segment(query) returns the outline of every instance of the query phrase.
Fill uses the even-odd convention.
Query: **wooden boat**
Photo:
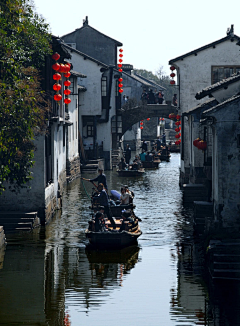
[[[161,161],[159,160],[155,160],[151,161],[143,161],[142,164],[143,168],[148,168],[146,169],[151,168],[158,168]]]
[[[116,226],[116,230],[112,229],[110,221],[105,222],[109,225],[108,231],[95,232],[94,227],[92,221],[89,221],[89,226],[85,233],[86,237],[91,245],[96,247],[100,247],[109,248],[109,249],[129,246],[137,242],[138,237],[142,234],[137,218],[134,222],[134,226],[130,226],[128,222],[124,222],[125,226],[125,230],[119,232],[119,229],[122,222],[119,217],[115,220]]]
[[[116,172],[117,172],[119,176],[127,177],[131,177],[140,176],[144,174],[145,172],[144,168],[141,168],[137,170],[132,169],[124,170],[118,170],[117,168]]]

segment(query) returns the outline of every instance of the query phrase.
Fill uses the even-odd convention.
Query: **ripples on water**
[[[191,211],[182,207],[182,194],[179,188],[179,154],[173,154],[170,163],[162,162],[159,169],[146,171],[145,175],[139,178],[120,179],[114,171],[106,171],[109,189],[119,190],[124,183],[135,193],[136,214],[142,219],[141,226],[143,233],[139,239],[138,245],[115,251],[98,251],[88,249],[84,233],[90,214],[89,206],[90,202],[85,190],[91,194],[91,184],[86,182],[83,185],[79,179],[67,186],[63,200],[63,211],[57,213],[53,221],[43,230],[35,230],[32,234],[13,236],[9,241],[6,251],[0,254],[0,325],[60,326],[97,325],[101,326],[124,325],[153,326],[230,325],[229,309],[225,309],[222,301],[217,299],[222,295],[216,296],[209,291],[202,277],[201,253],[192,238]],[[236,316],[236,308],[231,315]]]

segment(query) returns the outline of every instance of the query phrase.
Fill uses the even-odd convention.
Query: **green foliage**
[[[148,79],[165,88],[164,95],[165,100],[170,101],[172,101],[173,94],[177,92],[176,91],[175,86],[170,85],[170,81],[171,79],[168,75],[167,76],[163,70],[163,69],[162,65],[157,72],[155,74],[150,71],[149,71],[142,69],[134,69],[135,72],[139,75]]]
[[[36,131],[43,130],[45,122],[45,114],[47,107],[43,91],[41,89],[41,69],[44,65],[46,55],[50,54],[50,36],[48,33],[48,25],[35,13],[30,5],[28,0],[0,0],[0,111],[0,195],[5,188],[4,184],[11,185],[12,189],[18,189],[31,178],[30,168],[33,166],[34,148],[33,142]]]

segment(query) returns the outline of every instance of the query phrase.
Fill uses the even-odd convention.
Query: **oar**
[[[99,187],[92,181],[91,181],[88,179],[81,177],[81,179],[92,183],[97,189]]]

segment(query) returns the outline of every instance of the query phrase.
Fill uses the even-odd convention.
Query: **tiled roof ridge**
[[[236,94],[231,97],[225,101],[203,112],[203,114],[207,114],[211,112],[212,111],[214,111],[220,109],[220,108],[225,106],[227,104],[235,101],[240,100],[240,94],[238,94],[240,93]]]

